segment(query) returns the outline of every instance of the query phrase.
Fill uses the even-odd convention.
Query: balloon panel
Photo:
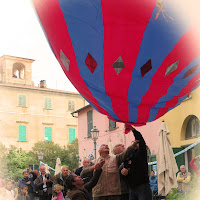
[[[87,0],[33,0],[38,17],[51,48],[66,75],[77,89],[89,102],[94,108],[111,119],[118,121],[136,124],[144,124],[160,117],[178,105],[189,95],[191,91],[199,86],[200,79],[199,66],[200,52],[199,21],[194,21],[187,22],[178,15],[178,11],[173,5],[172,1],[168,1],[164,2],[160,0],[128,0],[124,1],[118,0],[95,0],[91,1]]]

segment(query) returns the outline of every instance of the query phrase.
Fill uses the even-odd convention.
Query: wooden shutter
[[[111,130],[115,128],[116,128],[116,122],[115,122],[111,120],[109,120],[109,130]]]
[[[72,110],[73,112],[74,108],[74,100],[68,100],[68,110]]]
[[[22,94],[18,95],[18,106],[25,107],[26,107],[26,95],[20,95]]]
[[[51,98],[47,97],[45,97],[45,109],[52,109],[52,107]]]
[[[178,168],[179,168],[179,170],[181,165],[185,165],[185,160],[184,153],[182,154],[178,155],[180,156],[175,157]],[[171,148],[173,149],[173,153],[175,154],[181,151],[182,149],[183,151],[183,147],[179,147],[181,148]]]
[[[18,141],[26,141],[26,126],[23,125],[19,125],[18,128]]]
[[[45,127],[45,138],[48,138],[47,142],[48,141],[52,141],[52,127]]]
[[[75,140],[75,129],[73,128],[69,128],[69,143],[70,143],[74,142],[72,141]]]
[[[87,117],[88,131],[88,137],[91,137],[91,130],[93,127],[93,114],[92,110],[91,110],[87,112]]]

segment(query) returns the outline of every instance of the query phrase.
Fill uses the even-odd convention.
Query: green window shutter
[[[87,112],[87,118],[88,132],[88,137],[91,137],[91,130],[93,127],[93,114],[92,110],[91,110]]]
[[[116,122],[115,122],[111,120],[109,120],[109,130],[111,130],[115,128],[116,128]]]
[[[69,128],[69,143],[70,143],[74,142],[72,141],[75,140],[75,129],[73,128]]]
[[[45,138],[48,138],[47,141],[52,141],[52,127],[45,127]]]
[[[26,107],[26,95],[18,95],[18,106],[25,107]]]
[[[23,125],[19,125],[18,128],[18,141],[26,141],[26,126]]]
[[[51,98],[47,97],[45,97],[45,109],[52,109],[52,107]]]
[[[175,157],[178,168],[179,170],[181,165],[185,165],[185,159],[184,154],[182,154],[180,155],[176,157]],[[179,148],[171,148],[173,149],[173,153],[175,154],[181,151],[182,150],[184,149],[181,147]]]

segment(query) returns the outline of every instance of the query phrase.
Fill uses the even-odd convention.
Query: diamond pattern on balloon
[[[169,66],[166,70],[165,77],[167,76],[177,69],[179,62],[179,60]]]
[[[70,60],[69,60],[62,50],[60,52],[60,58],[63,64],[67,71],[69,71]]]
[[[196,70],[198,66],[197,64],[196,66],[195,66],[187,71],[185,74],[184,79],[193,74]]]
[[[140,69],[141,69],[141,75],[143,78],[145,74],[149,72],[152,68],[152,66],[151,59],[149,59],[147,63],[143,65]]]
[[[118,75],[125,66],[121,56],[113,63],[113,66],[117,74]]]
[[[85,60],[85,63],[90,71],[92,72],[90,73],[94,73],[95,70],[97,66],[97,62],[95,60],[91,55],[89,52]]]

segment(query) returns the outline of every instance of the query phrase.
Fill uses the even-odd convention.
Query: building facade
[[[78,136],[79,146],[79,156],[82,160],[86,157],[90,156],[91,152],[94,158],[94,143],[91,136],[90,130],[95,126],[99,131],[99,137],[97,141],[97,150],[96,155],[99,156],[98,151],[100,144],[108,144],[110,148],[110,152],[112,155],[112,148],[117,144],[122,143],[127,147],[131,144],[134,139],[133,133],[129,132],[128,134],[124,134],[125,129],[124,127],[124,123],[114,122],[110,120],[104,115],[98,112],[91,106],[87,104],[87,106],[73,112],[72,115],[76,118],[78,118],[78,124],[79,128],[78,132],[79,138]],[[158,149],[159,137],[158,133],[160,128],[161,121],[159,119],[155,121],[147,124],[146,126],[136,127],[137,130],[141,132],[145,140],[148,147],[148,160],[153,162],[156,158],[156,154]]]
[[[35,143],[39,141],[51,141],[63,146],[68,144],[78,137],[78,123],[77,119],[72,117],[70,113],[86,105],[86,101],[77,93],[50,89],[46,88],[46,82],[41,80],[39,87],[34,86],[31,78],[32,76],[32,70],[31,65],[34,60],[9,56],[2,56],[0,59],[0,130],[0,141],[8,148],[12,145],[18,148],[22,148],[24,150],[30,150]]]
[[[172,147],[173,147],[175,153],[185,149],[186,148],[195,142],[197,142],[200,138],[200,120],[199,122],[200,116],[200,88],[198,88],[192,92],[185,101],[182,102],[179,106],[174,109],[170,111],[162,117],[166,123],[170,131],[170,135],[169,135]],[[190,172],[194,172],[193,171],[190,166],[189,163],[195,156],[200,155],[200,145],[196,145],[191,149],[182,154],[177,157],[176,158],[179,167],[181,165],[186,165],[186,167]]]

